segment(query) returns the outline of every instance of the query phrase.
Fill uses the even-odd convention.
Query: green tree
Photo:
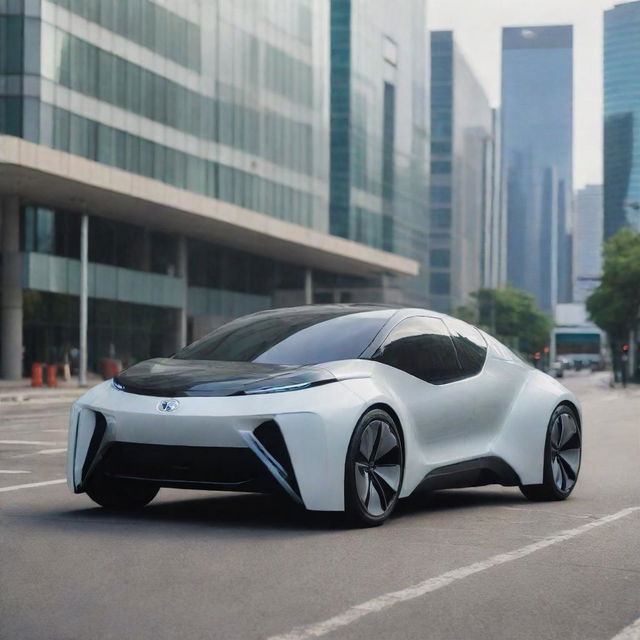
[[[522,352],[530,355],[543,349],[548,342],[553,323],[552,319],[545,313],[539,309],[533,296],[527,292],[511,286],[496,289],[482,289],[471,294],[473,303],[458,308],[455,313],[457,317],[480,326],[506,343]]]
[[[622,229],[605,243],[603,250],[603,276],[600,284],[586,301],[587,310],[593,322],[608,334],[612,343],[628,341],[630,332],[635,331],[640,313],[640,233],[635,233],[629,229]]]

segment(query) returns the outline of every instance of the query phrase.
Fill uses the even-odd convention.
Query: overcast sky
[[[501,29],[504,26],[527,26],[561,24],[574,24],[574,186],[577,190],[586,184],[602,184],[602,83],[603,11],[625,0],[428,0],[428,23],[431,30],[452,29],[460,49],[484,86],[492,106],[498,106],[500,101]]]

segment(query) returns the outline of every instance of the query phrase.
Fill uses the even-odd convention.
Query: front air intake
[[[94,466],[98,452],[106,431],[107,424],[105,416],[99,412],[93,412],[95,417],[94,427],[84,464],[83,465],[81,476],[81,481],[84,483],[90,471]]]
[[[302,504],[299,488],[289,453],[283,436],[279,426],[274,420],[269,420],[256,427],[253,432],[241,432],[244,438],[250,448],[278,483],[292,499]]]

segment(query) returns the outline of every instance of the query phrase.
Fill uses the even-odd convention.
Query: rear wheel
[[[574,489],[578,477],[581,460],[581,431],[575,411],[566,405],[559,405],[552,415],[547,431],[544,456],[544,466],[543,483],[538,485],[524,485],[519,488],[528,499],[546,501],[566,499]]]
[[[153,500],[159,491],[159,487],[144,483],[114,478],[99,474],[91,479],[86,489],[87,493],[91,499],[102,507],[113,510],[131,510],[141,508]]]
[[[359,526],[374,526],[382,524],[391,514],[396,505],[402,482],[404,460],[402,442],[398,426],[392,417],[385,411],[375,409],[366,413],[359,421],[354,431],[347,453],[345,476],[345,511],[350,522]]]

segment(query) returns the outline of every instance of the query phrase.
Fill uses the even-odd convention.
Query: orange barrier
[[[103,379],[107,380],[116,376],[122,369],[122,364],[120,360],[109,358],[103,358],[100,363],[100,367]]]
[[[47,365],[47,387],[58,387],[57,374],[57,365]]]
[[[43,383],[43,367],[42,363],[33,363],[31,371],[31,387],[41,387]]]

